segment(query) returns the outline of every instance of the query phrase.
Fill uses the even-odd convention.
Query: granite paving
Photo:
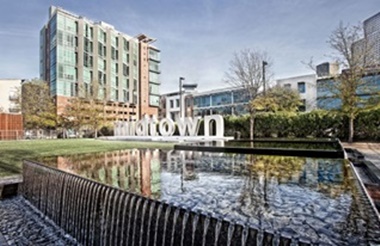
[[[0,200],[0,246],[7,245],[75,245],[79,245],[76,241],[38,211],[30,205],[30,203],[20,196],[16,197]]]
[[[380,169],[380,143],[374,143],[360,142],[357,142],[353,143],[342,143],[344,148],[352,148],[356,149],[362,153],[365,157],[365,159],[373,163],[376,167]]]

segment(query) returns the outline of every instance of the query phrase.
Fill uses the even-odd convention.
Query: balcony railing
[[[9,100],[12,101],[18,101],[19,100],[19,96],[17,95],[9,95]]]
[[[21,108],[19,107],[11,107],[8,109],[10,113],[17,113],[21,112]]]

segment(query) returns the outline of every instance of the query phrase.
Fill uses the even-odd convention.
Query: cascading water
[[[160,202],[105,185],[54,169],[34,162],[24,161],[24,182],[20,191],[23,196],[58,225],[84,245],[190,245],[255,245],[263,242],[278,245],[288,245],[292,240],[282,238],[272,241],[273,235],[257,231],[256,229],[245,227],[219,219]],[[294,240],[295,245],[300,243]]]
[[[173,222],[172,233],[171,237],[171,241],[170,245],[173,246],[174,246],[174,241],[176,229],[177,222],[180,211],[179,209],[176,209],[174,213]]]

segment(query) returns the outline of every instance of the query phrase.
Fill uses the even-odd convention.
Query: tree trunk
[[[349,135],[348,142],[351,143],[353,142],[354,130],[354,117],[351,116],[349,119]]]
[[[254,138],[254,124],[255,118],[254,120],[254,115],[252,112],[250,115],[250,139],[253,140]]]

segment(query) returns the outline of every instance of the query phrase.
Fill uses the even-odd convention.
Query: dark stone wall
[[[170,204],[160,202],[105,185],[37,163],[29,161],[24,161],[23,172],[24,181],[19,192],[44,214],[83,245],[291,245],[307,245],[309,242],[294,238],[292,240],[283,235],[275,234],[269,231],[263,231],[213,217],[209,215],[183,209]]]

